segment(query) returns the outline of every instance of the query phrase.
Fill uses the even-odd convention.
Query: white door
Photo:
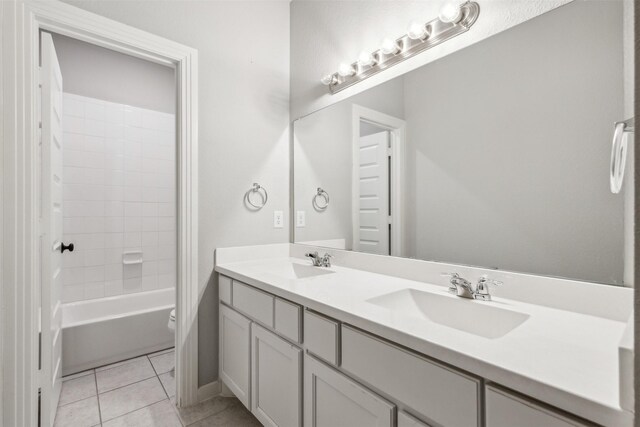
[[[251,409],[250,402],[250,357],[251,321],[238,313],[221,304],[219,305],[219,316],[220,362],[220,377],[225,384],[248,409]]]
[[[304,427],[390,427],[394,424],[395,406],[389,402],[361,386],[349,378],[306,354],[304,361]]]
[[[264,426],[273,427],[292,427],[301,426],[301,403],[302,392],[301,387],[302,350],[263,328],[253,323],[251,330],[252,338],[251,348],[252,356],[252,395],[251,400],[252,412]]]
[[[356,249],[362,252],[390,255],[389,192],[390,183],[389,176],[389,131],[382,132],[360,137],[360,143],[358,156],[359,178],[359,226]]]
[[[61,275],[62,265],[62,133],[61,125],[62,109],[62,78],[51,34],[41,33],[41,120],[42,124],[41,135],[41,228],[40,243],[41,265],[41,363],[40,371],[41,403],[41,425],[48,427],[53,425],[61,389],[61,337],[62,312],[61,307],[62,279]]]

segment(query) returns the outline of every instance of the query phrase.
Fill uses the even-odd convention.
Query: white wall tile
[[[63,96],[63,110],[65,118],[70,116],[83,118],[84,116],[85,104],[79,100],[67,96]]]
[[[85,282],[93,282],[104,281],[105,269],[104,265],[95,265],[97,266],[84,267],[84,278]]]
[[[129,293],[140,292],[142,289],[142,277],[138,277],[134,278],[126,279],[123,282],[123,293]]]
[[[176,164],[174,121],[173,115],[103,101],[65,93],[63,100],[64,104],[63,147],[63,232],[65,241],[76,243],[76,250],[63,259],[64,302],[82,300],[175,286],[176,257],[175,240]],[[143,250],[143,263],[134,265],[122,265],[123,251]]]
[[[119,263],[115,264],[109,264],[105,265],[105,281],[119,280],[123,280],[123,273],[122,254],[122,250],[119,250]]]
[[[105,281],[104,286],[104,292],[106,297],[111,296],[121,295],[123,292],[123,279],[117,280],[111,280]]]
[[[105,120],[106,110],[105,106],[103,102],[85,102],[85,118],[90,119],[96,120],[103,121]]]
[[[160,217],[162,218],[158,218],[158,231],[175,231],[176,229],[176,218],[174,217]]]
[[[114,216],[110,217],[104,217],[104,232],[109,233],[117,232],[121,232],[125,231],[123,220],[122,216]]]
[[[141,243],[143,247],[148,246],[158,246],[158,232],[142,232],[141,237]]]
[[[124,228],[125,232],[139,232],[143,230],[142,219],[141,217],[137,216],[132,216],[130,217],[128,216],[124,218]]]
[[[93,249],[84,251],[84,266],[102,266],[104,273],[105,257],[105,249]]]
[[[164,246],[160,245],[158,247],[158,258],[156,259],[163,260],[172,259],[177,257],[175,245],[168,245]]]
[[[85,134],[94,136],[98,136],[105,137],[105,125],[104,121],[98,120],[88,119],[84,119],[84,130]]]
[[[126,247],[138,247],[142,246],[141,241],[141,232],[125,232],[124,235],[123,246]]]
[[[141,203],[141,216],[144,217],[152,217],[157,218],[159,214],[159,210],[158,205],[157,203]]]

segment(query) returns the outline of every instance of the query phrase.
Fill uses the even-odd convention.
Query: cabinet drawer
[[[300,343],[301,341],[301,329],[302,307],[298,305],[281,299],[276,297],[275,302],[275,330],[279,333],[295,342]]]
[[[339,323],[332,319],[320,315],[316,313],[305,310],[304,315],[304,340],[306,349],[314,355],[334,365],[339,366]]]
[[[397,427],[431,427],[426,424],[412,416],[402,411],[398,413],[398,420]]]
[[[232,279],[225,276],[219,275],[219,297],[220,301],[224,302],[227,304],[231,305],[231,295]]]
[[[463,374],[412,353],[372,336],[343,325],[342,329],[341,362],[343,369],[405,404],[435,424],[450,427],[464,427],[480,425],[479,401],[481,384],[479,379]]]
[[[518,427],[537,427],[541,426],[550,427],[586,427],[591,424],[586,424],[574,419],[570,416],[566,416],[521,397],[517,396],[499,388],[491,386],[486,386],[486,427],[508,427],[513,426],[514,420],[517,420]]]
[[[274,317],[274,297],[271,295],[234,280],[232,288],[232,303],[235,308],[256,320],[273,329]]]

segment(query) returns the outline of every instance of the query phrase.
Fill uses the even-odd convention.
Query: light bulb
[[[407,34],[410,39],[417,40],[422,40],[426,38],[427,32],[425,24],[416,21],[412,21],[409,26],[408,31],[407,29]]]
[[[324,85],[328,86],[335,83],[336,82],[336,78],[334,74],[332,73],[328,73],[322,76],[321,79],[321,83]]]
[[[444,4],[440,11],[439,20],[445,23],[455,23],[459,22],[462,17],[462,10],[460,4],[452,1],[448,1],[448,2]]]
[[[387,55],[391,55],[395,54],[400,51],[400,47],[396,41],[389,38],[385,38],[382,42],[381,44],[380,51],[385,54]]]
[[[360,67],[372,66],[376,64],[376,60],[372,54],[368,52],[364,51],[362,51],[359,56],[357,62]]]
[[[339,66],[338,70],[338,74],[342,77],[348,77],[354,75],[355,71],[352,65],[345,63],[341,63]]]

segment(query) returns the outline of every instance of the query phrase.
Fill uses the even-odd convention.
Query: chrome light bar
[[[394,47],[391,40],[385,40],[385,45],[370,55],[362,54],[367,60],[360,59],[350,65],[342,64],[338,72],[325,76],[321,80],[323,84],[327,85],[332,94],[339,92],[363,80],[445,41],[468,31],[478,18],[480,10],[478,3],[469,1],[458,6],[459,8],[458,18],[450,21],[442,16],[426,23],[422,34],[415,35],[414,23],[407,34],[397,39]]]

